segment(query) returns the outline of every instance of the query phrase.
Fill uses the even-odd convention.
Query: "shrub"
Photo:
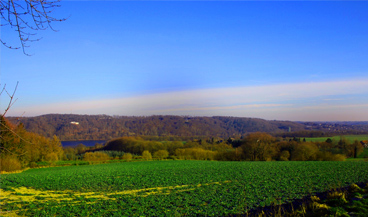
[[[167,158],[169,156],[169,152],[166,150],[160,150],[156,151],[153,155],[154,157],[160,160]]]
[[[30,168],[34,168],[38,167],[37,163],[33,162],[30,162],[29,166]]]
[[[320,151],[317,156],[317,160],[320,161],[333,161],[333,157],[335,155],[331,153],[332,152],[324,151]]]
[[[328,151],[324,152],[319,152],[317,156],[317,160],[322,161],[344,161],[346,158],[346,156],[341,154],[332,154],[331,152],[327,152]]]
[[[291,160],[296,161],[307,161],[316,160],[318,156],[319,149],[318,148],[315,144],[306,142],[307,143],[296,144],[294,147],[294,149],[291,155],[293,155],[292,156]]]
[[[110,158],[106,153],[98,152],[87,152],[84,156],[84,160],[89,162],[93,161],[96,162],[100,162],[109,160]]]
[[[133,157],[132,154],[128,153],[125,153],[122,158],[122,159],[127,161],[127,162],[131,161]]]
[[[177,157],[173,155],[168,155],[170,156],[166,158],[172,160],[177,160],[178,158]]]
[[[176,149],[175,153],[178,158],[180,159],[184,159],[189,160],[189,159],[202,160],[212,160],[214,159],[217,152],[209,150],[205,150],[201,148],[186,148],[184,149]]]
[[[45,160],[51,163],[56,161],[58,160],[58,156],[57,153],[52,152],[47,154],[46,153]]]
[[[121,156],[123,156],[125,152],[119,151],[98,151],[106,154],[111,158],[114,159],[119,159],[123,157]]]
[[[142,157],[144,160],[151,160],[152,158],[152,156],[150,152],[146,150],[144,152],[143,150]]]
[[[281,152],[280,155],[280,160],[283,161],[288,161],[290,156],[290,155],[289,151],[285,150]]]
[[[339,154],[335,154],[333,158],[334,161],[345,161],[346,157],[345,155]]]
[[[0,164],[0,171],[5,171],[7,172],[19,170],[22,168],[21,165],[20,161],[15,157],[13,156],[3,156],[5,157],[1,157]]]
[[[236,151],[234,150],[226,150],[228,151],[224,150],[226,151],[222,151],[216,152],[215,156],[214,154],[214,159],[220,161],[237,161],[241,160],[241,156],[236,154]]]

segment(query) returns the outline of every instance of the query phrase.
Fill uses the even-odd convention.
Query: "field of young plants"
[[[333,188],[361,182],[368,181],[368,162],[228,162],[206,161],[148,161],[144,162],[136,162],[60,167],[32,169],[16,174],[1,174],[1,187],[0,198],[1,216],[16,214],[28,216],[143,216],[166,216],[197,215],[220,216],[243,213],[257,207],[269,205],[273,202],[289,202],[315,192],[321,192]]]

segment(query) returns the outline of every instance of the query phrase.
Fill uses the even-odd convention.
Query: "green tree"
[[[330,143],[331,144],[333,142],[331,138],[329,138],[324,142]]]
[[[88,152],[86,153],[85,154],[83,159],[86,161],[93,162],[101,162],[110,160],[110,158],[106,153],[100,152]]]
[[[175,155],[175,153],[176,149],[183,148],[184,146],[182,142],[180,141],[174,141],[172,142],[168,142],[166,148],[167,146],[167,150],[169,153],[169,155]]]
[[[258,133],[254,133],[250,134],[245,138],[244,143],[242,146],[242,151],[243,149],[245,157],[250,160],[253,161],[262,160],[260,161],[270,160],[275,156],[277,152],[275,142],[275,138],[268,134],[267,133],[257,132]]]
[[[71,147],[67,147],[65,148],[64,149],[64,159],[67,160],[77,160],[76,154],[77,156],[77,150],[75,148]]]
[[[95,143],[94,147],[95,149],[99,149],[103,148],[103,144],[97,143]]]
[[[288,150],[283,150],[280,154],[280,160],[283,161],[288,161],[290,157],[290,154]]]
[[[348,140],[344,137],[342,136],[341,135],[340,139],[337,144],[337,147],[343,150],[347,149],[347,147],[349,144]]]
[[[0,156],[0,171],[6,171],[8,172],[20,170],[22,167],[22,166],[17,157],[15,156],[10,155]]]
[[[16,128],[4,117],[0,117],[0,153],[6,155],[10,154],[13,155],[18,155],[22,153],[23,145],[24,144],[20,144],[20,138],[21,138],[16,132]]]
[[[53,152],[49,152],[51,153],[47,153],[45,157],[45,160],[51,163],[51,164],[55,163],[58,159],[58,157],[57,153]]]
[[[77,154],[81,154],[85,152],[87,150],[87,146],[83,145],[85,144],[79,143],[81,144],[78,144],[75,148],[77,152]]]
[[[27,142],[29,142],[24,139],[25,132],[26,132],[22,126],[16,127],[9,122],[5,117],[1,116],[0,117],[0,158],[8,159],[7,156],[9,156],[9,162],[13,162],[15,158],[16,159],[20,162],[21,162],[22,166],[28,163],[28,157],[29,159],[26,147]],[[19,136],[18,132],[23,134]]]
[[[154,151],[153,157],[158,159],[161,160],[167,158],[169,156],[169,152],[166,150],[159,150],[155,152]]]
[[[142,158],[145,160],[151,160],[152,159],[152,155],[151,154],[148,150],[146,150],[142,152]]]
[[[357,140],[356,139],[352,145],[352,150],[354,159],[355,157],[356,159],[358,155],[362,152],[363,152],[364,148],[361,143]]]
[[[291,160],[296,161],[311,161],[316,160],[319,152],[319,150],[318,148],[314,143],[308,142],[304,143],[300,143],[296,144],[292,154],[292,156]]]
[[[128,162],[132,160],[133,157],[132,154],[128,153],[124,153],[123,157],[121,158],[124,160]]]
[[[62,159],[63,155],[63,149],[61,143],[61,142],[57,136],[55,134],[50,141],[49,144],[50,142],[49,149],[50,147],[50,152],[55,153],[55,154],[57,157],[57,159]]]

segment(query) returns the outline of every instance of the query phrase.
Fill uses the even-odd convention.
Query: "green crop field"
[[[253,208],[269,205],[273,202],[288,202],[315,192],[321,192],[333,188],[361,182],[368,181],[368,162],[228,162],[206,161],[149,161],[145,162],[114,163],[106,164],[32,169],[16,174],[5,174],[1,175],[0,205],[2,210],[0,215],[4,216],[15,214],[29,216],[157,216],[180,216],[184,215],[195,216],[199,215],[220,216],[243,213]]]
[[[341,137],[345,138],[346,139],[351,143],[352,143],[356,140],[360,141],[367,140],[368,140],[368,135],[344,135],[342,136],[323,137],[314,137],[316,138],[310,137],[305,137],[306,141],[320,142],[324,142],[325,141],[329,138],[335,141],[339,141]]]

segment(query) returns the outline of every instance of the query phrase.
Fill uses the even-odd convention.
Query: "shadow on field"
[[[229,215],[233,217],[238,216],[256,217],[277,216],[344,216],[362,216],[360,217],[368,216],[368,182],[362,182],[364,183],[353,184],[349,186],[341,188],[335,188],[325,192],[312,194],[305,197],[286,204],[276,204],[251,210],[244,214],[236,215]]]

